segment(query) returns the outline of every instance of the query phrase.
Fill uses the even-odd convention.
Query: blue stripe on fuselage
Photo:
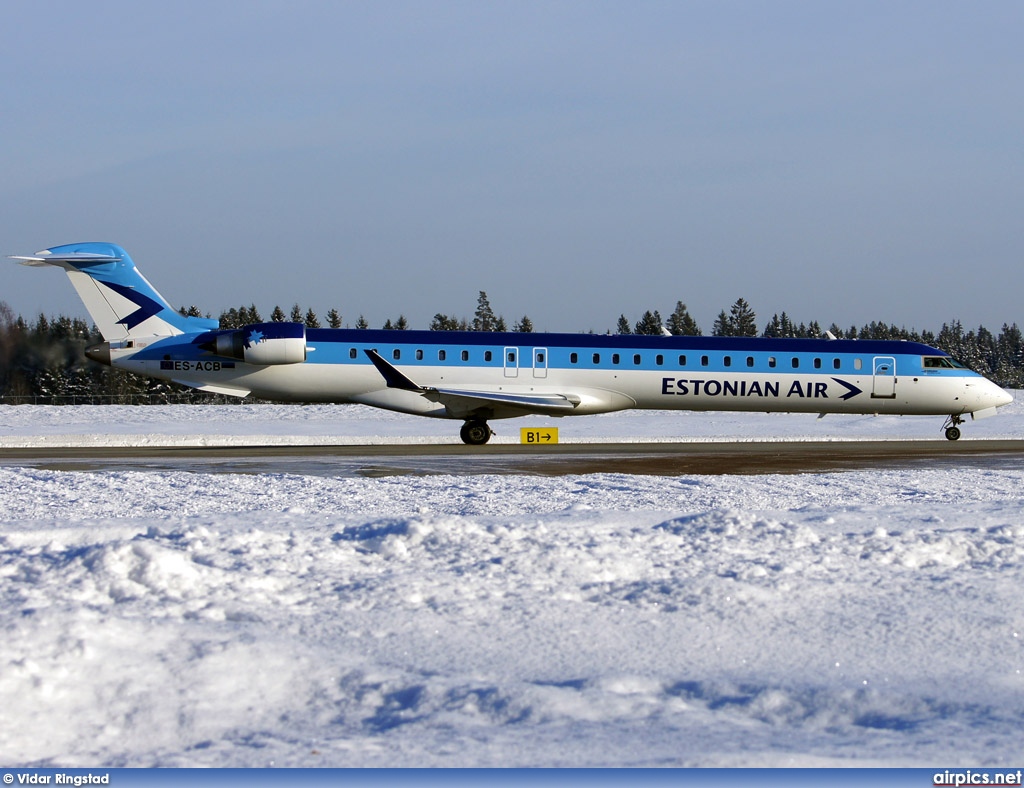
[[[335,329],[309,329],[306,342],[317,350],[308,356],[309,363],[366,364],[363,348],[376,348],[388,362],[403,366],[474,366],[503,368],[505,348],[517,348],[516,366],[524,370],[534,367],[533,350],[544,349],[543,366],[553,369],[641,370],[650,371],[679,370],[719,373],[825,373],[857,371],[871,373],[871,359],[876,356],[896,356],[899,374],[902,358],[913,365],[907,372],[920,368],[920,356],[947,356],[944,352],[920,343],[899,341],[787,339],[719,337],[667,337],[636,335],[404,331]],[[936,370],[945,375],[973,375],[969,370],[952,368]],[[853,358],[861,358],[861,369],[855,371]],[[468,359],[463,360],[462,351],[468,351]],[[445,359],[439,359],[439,351],[444,351]]]
[[[942,351],[920,343],[901,341],[752,338],[722,337],[668,337],[633,335],[413,331],[342,329],[307,329],[306,336],[310,351],[305,364],[369,365],[364,349],[376,349],[388,363],[410,367],[460,367],[471,366],[500,369],[506,365],[505,348],[516,348],[516,360],[510,365],[526,371],[534,368],[534,350],[544,349],[543,366],[550,370],[561,369],[672,371],[699,373],[823,374],[850,373],[872,374],[872,359],[877,356],[895,356],[897,374],[919,374],[921,356],[948,356]],[[974,375],[964,368],[927,369],[926,374],[949,376]],[[137,358],[162,358],[169,348],[161,342],[162,349],[154,348],[141,351]],[[177,343],[174,358],[210,356],[193,351],[178,355],[187,347]],[[854,359],[860,359],[860,369],[854,367]]]

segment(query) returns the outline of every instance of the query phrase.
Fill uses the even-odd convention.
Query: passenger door
[[[548,356],[547,348],[539,347],[533,347],[533,374],[534,378],[547,378]]]
[[[504,376],[514,378],[518,376],[518,347],[505,347],[503,353]]]
[[[894,357],[873,357],[873,381],[872,398],[896,398],[895,389],[896,381]]]

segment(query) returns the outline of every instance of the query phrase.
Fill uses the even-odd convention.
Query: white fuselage
[[[532,410],[506,403],[435,401],[421,391],[391,386],[365,355],[370,348],[418,386],[508,396],[563,395],[572,401],[571,409],[551,415],[584,415],[633,408],[783,412],[951,415],[985,411],[1011,401],[1009,395],[990,381],[956,364],[940,351],[917,343],[899,342],[509,334],[339,330],[308,331],[306,359],[299,363],[255,364],[226,359],[201,350],[187,337],[173,337],[111,350],[111,363],[141,374],[173,380],[210,391],[284,401],[360,403],[409,413],[446,418],[499,418],[524,415]]]

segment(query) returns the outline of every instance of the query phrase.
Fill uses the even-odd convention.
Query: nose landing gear
[[[954,414],[949,416],[943,426],[945,429],[945,436],[948,440],[953,441],[958,440],[961,436],[961,431],[958,426],[963,423],[963,418],[958,414]]]
[[[486,421],[482,419],[469,419],[463,425],[460,432],[460,436],[463,442],[469,445],[482,445],[487,443],[493,433],[490,429]]]

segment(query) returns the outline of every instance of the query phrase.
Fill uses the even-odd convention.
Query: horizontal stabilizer
[[[18,261],[23,265],[38,267],[47,266],[61,267],[66,269],[98,264],[118,262],[123,258],[107,254],[76,252],[55,256],[46,255],[46,249],[35,256],[10,256],[10,258]]]
[[[48,266],[58,267],[65,271],[105,340],[112,341],[134,338],[168,336],[218,329],[219,321],[205,318],[184,316],[175,311],[141,274],[128,254],[114,243],[89,242],[52,247],[31,255],[11,257],[25,265],[41,267]]]

